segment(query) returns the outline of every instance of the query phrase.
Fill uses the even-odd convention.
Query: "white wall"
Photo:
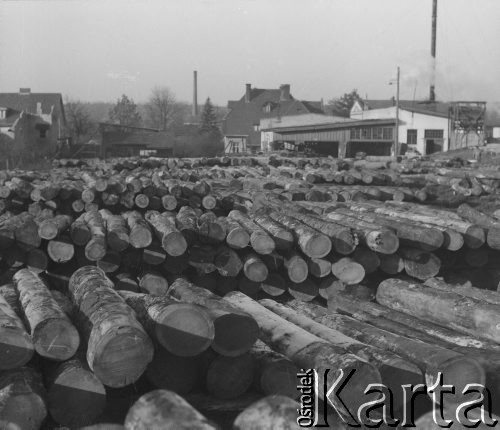
[[[407,143],[407,129],[417,129],[417,143],[416,148],[421,154],[425,154],[425,140],[424,135],[426,129],[438,129],[443,130],[443,151],[448,151],[448,118],[446,118],[407,111],[400,108],[399,113],[400,126],[399,127],[399,143]],[[351,111],[351,118],[356,119],[387,119],[396,117],[396,107],[394,106],[389,108],[368,110],[359,112]]]
[[[500,138],[500,127],[493,127],[492,130],[492,137],[495,138]]]

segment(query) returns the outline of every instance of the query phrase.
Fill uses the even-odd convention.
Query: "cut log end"
[[[157,316],[156,321],[155,331],[158,341],[169,351],[178,356],[187,357],[195,356],[206,350],[212,343],[214,339],[215,331],[214,325],[209,315],[201,307],[194,305],[182,303],[176,303],[165,307],[161,314]]]
[[[182,233],[178,232],[179,231],[174,231],[164,236],[162,240],[162,247],[169,255],[174,256],[179,256],[185,253],[188,245],[186,240]]]
[[[78,332],[69,320],[58,318],[46,319],[43,323],[37,325],[32,334],[33,343],[36,351],[42,356],[51,359],[61,361],[71,358],[77,351],[80,341]]]
[[[127,326],[110,330],[100,339],[98,353],[93,357],[87,357],[89,362],[93,364],[93,371],[102,383],[110,387],[117,388],[128,385],[136,381],[145,370],[153,355],[153,349],[151,341],[142,330]]]
[[[399,239],[393,232],[389,230],[383,231],[370,231],[366,236],[366,245],[372,250],[379,253],[384,254],[392,254],[396,252],[399,247]]]
[[[250,349],[257,339],[259,334],[259,327],[254,319],[244,315],[229,313],[218,318],[214,321],[215,331],[215,335],[212,347],[215,351],[222,355],[234,357],[242,354],[246,352]]]

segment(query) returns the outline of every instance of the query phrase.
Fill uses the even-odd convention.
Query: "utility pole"
[[[396,122],[395,131],[394,150],[394,154],[396,158],[399,154],[399,104],[400,82],[400,68],[398,65],[397,69],[396,88]]]
[[[432,15],[431,51],[431,62],[432,60],[431,69],[431,77],[429,99],[431,101],[435,101],[435,86],[436,64],[436,39],[437,17],[437,0],[433,0]]]

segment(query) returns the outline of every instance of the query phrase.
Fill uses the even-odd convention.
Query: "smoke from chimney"
[[[197,93],[197,72],[196,69],[193,73],[193,99],[192,114],[195,118],[198,114],[198,110]]]

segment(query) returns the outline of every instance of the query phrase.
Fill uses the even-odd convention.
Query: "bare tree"
[[[146,111],[150,125],[161,130],[165,130],[169,128],[175,117],[177,102],[174,94],[168,87],[160,86],[155,86],[152,90],[151,95],[146,106]]]
[[[75,143],[82,143],[82,141],[91,138],[95,134],[97,126],[94,120],[92,120],[91,116],[86,107],[81,101],[71,101],[67,100],[64,107],[67,121],[68,131]]]

